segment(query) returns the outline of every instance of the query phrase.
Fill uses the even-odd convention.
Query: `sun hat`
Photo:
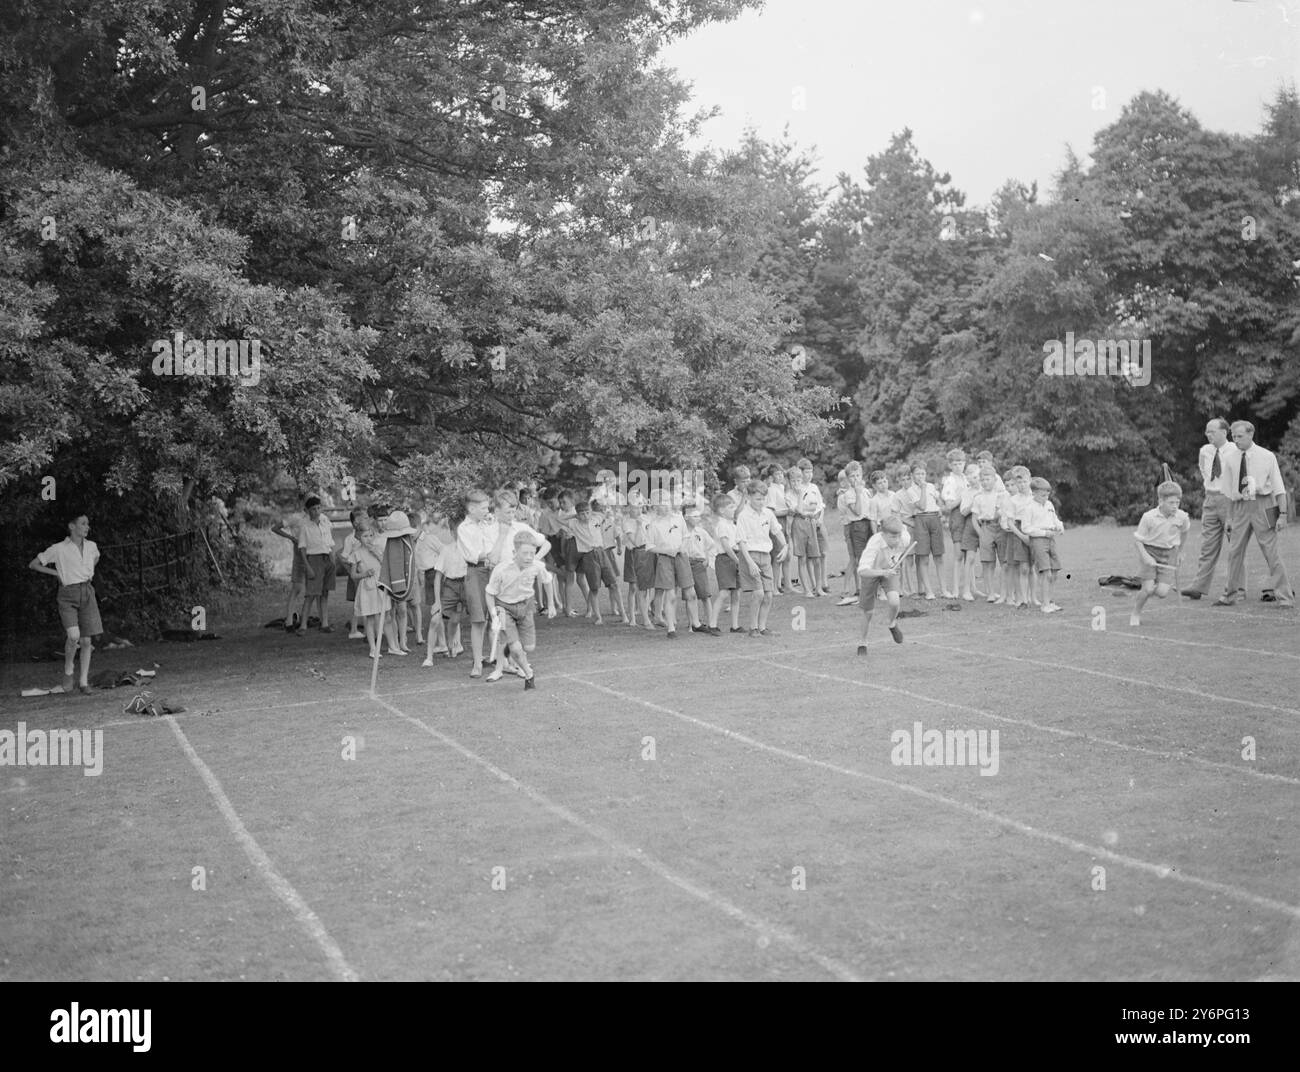
[[[399,509],[389,514],[385,522],[385,526],[382,533],[386,538],[397,537],[414,534],[416,530],[411,524],[407,514]]]

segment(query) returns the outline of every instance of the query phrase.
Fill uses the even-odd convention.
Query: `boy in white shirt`
[[[943,504],[945,525],[952,539],[954,552],[953,559],[951,591],[959,595],[963,570],[961,547],[966,521],[960,510],[961,499],[968,486],[965,476],[966,464],[966,455],[960,448],[947,451],[946,457],[949,467],[940,484],[940,496]]]
[[[1003,496],[996,490],[995,475],[990,469],[980,471],[979,481],[980,487],[971,498],[970,515],[978,544],[978,558],[983,570],[984,582],[988,590],[986,601],[994,604],[1002,602],[1004,597],[995,589],[1005,584],[1005,569],[1000,577],[998,559],[1001,531],[998,521],[998,508]]]
[[[489,683],[499,680],[512,659],[523,672],[525,690],[535,689],[535,674],[527,655],[535,649],[535,615],[534,582],[539,579],[550,589],[553,585],[553,577],[536,554],[538,547],[531,532],[520,531],[513,537],[514,557],[494,567],[485,589],[485,601],[489,619],[502,633],[495,667],[486,679]],[[553,618],[556,613],[553,598],[547,611],[548,618]]]
[[[1043,613],[1055,613],[1062,609],[1052,601],[1053,590],[1060,564],[1055,545],[1055,536],[1065,530],[1056,513],[1054,506],[1048,499],[1051,489],[1051,484],[1040,476],[1031,480],[1032,500],[1020,513],[1021,529],[1028,538],[1032,564],[1039,580]]]
[[[1140,576],[1144,582],[1136,597],[1129,624],[1134,627],[1141,626],[1140,614],[1152,594],[1162,599],[1167,596],[1175,580],[1176,568],[1181,561],[1182,548],[1190,528],[1190,517],[1180,508],[1181,486],[1172,481],[1164,481],[1157,487],[1158,503],[1157,507],[1144,513],[1134,534],[1141,566]]]
[[[780,545],[775,561],[780,562],[790,553],[780,524],[771,510],[765,507],[766,488],[761,481],[750,481],[745,490],[747,499],[746,504],[735,516],[736,541],[741,563],[740,579],[742,591],[756,592],[751,611],[751,626],[748,635],[752,638],[771,635],[766,625],[773,598],[772,550],[774,541]]]
[[[1033,589],[1030,568],[1030,540],[1021,527],[1022,514],[1032,500],[1030,489],[1031,476],[1028,468],[1015,465],[1009,472],[1010,480],[1007,485],[1010,493],[1005,513],[1009,520],[1009,530],[1013,538],[1010,558],[1013,568],[1015,590],[1014,596],[1009,605],[1015,608],[1040,604]]]
[[[973,518],[973,505],[976,494],[980,491],[980,468],[975,462],[966,466],[958,511],[961,518],[960,533],[954,540],[954,553],[961,563],[959,578],[960,597],[966,601],[974,601],[976,595],[984,596],[985,592],[977,592],[973,589],[975,570],[980,561],[980,540],[978,528]]]
[[[53,691],[72,692],[74,688],[74,666],[79,651],[80,680],[76,687],[82,694],[91,692],[88,677],[93,645],[92,638],[103,634],[101,618],[93,585],[94,571],[100,555],[97,545],[86,538],[90,528],[88,515],[78,513],[68,519],[67,530],[69,535],[62,541],[47,548],[34,557],[28,566],[32,570],[56,577],[60,584],[56,597],[59,616],[65,631],[65,664],[63,684]]]
[[[689,563],[680,555],[684,543],[685,523],[680,514],[673,513],[671,493],[657,488],[650,496],[654,511],[646,527],[646,550],[655,560],[654,586],[655,592],[653,612],[658,623],[660,613],[669,639],[676,639],[676,611],[678,590],[694,585]]]
[[[713,621],[714,584],[710,578],[710,568],[716,553],[716,542],[701,523],[701,516],[698,507],[692,504],[686,507],[683,514],[686,527],[683,549],[692,573],[693,586],[685,590],[693,632],[720,635],[720,631],[703,624],[705,619]],[[698,609],[702,602],[704,609],[703,613]]]
[[[710,632],[714,635],[722,635],[717,624],[721,607],[721,596],[724,591],[728,595],[731,621],[730,633],[741,633],[745,631],[740,625],[740,601],[739,558],[736,548],[735,504],[733,499],[726,495],[716,495],[713,500],[712,506],[715,515],[714,534],[716,549],[714,556],[714,570],[719,591],[710,609]]]
[[[891,613],[888,628],[895,642],[902,644],[904,636],[897,625],[900,603],[898,587],[902,556],[906,546],[904,539],[905,528],[897,518],[889,518],[883,524],[881,530],[870,538],[856,566],[859,577],[859,604],[863,612],[863,618],[857,655],[867,656],[867,637],[879,591],[884,589]]]

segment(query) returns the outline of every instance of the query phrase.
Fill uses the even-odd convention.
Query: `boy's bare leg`
[[[91,637],[81,637],[79,642],[80,652],[80,664],[79,685],[83,687],[89,687],[89,670],[93,647]]]
[[[761,631],[767,628],[768,619],[773,600],[773,595],[765,590],[756,590],[756,595],[762,595],[758,601],[757,628]]]

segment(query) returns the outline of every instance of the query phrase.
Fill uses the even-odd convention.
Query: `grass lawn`
[[[1257,602],[1262,560],[1249,552],[1251,602],[1229,609],[1152,599],[1139,630],[1127,626],[1130,601],[1096,585],[1098,575],[1137,572],[1129,528],[1088,528],[1064,534],[1057,616],[978,604],[911,603],[929,613],[904,621],[905,643],[892,644],[878,614],[867,659],[854,655],[860,612],[829,599],[777,598],[770,638],[679,636],[571,620],[539,623],[536,691],[511,677],[492,685],[468,679],[468,656],[424,670],[416,658],[384,657],[374,698],[364,644],[339,631],[299,638],[260,625],[283,612],[284,581],[207,623],[223,640],[97,652],[94,669],[160,666],[153,692],[188,709],[163,720],[123,715],[130,690],[19,700],[23,685],[57,683],[56,663],[0,667],[0,727],[103,729],[103,774],[87,778],[76,768],[0,766],[0,979],[1300,979],[1300,625],[1296,612]],[[998,733],[998,772],[985,777],[978,766],[896,766],[892,734],[932,729]],[[1288,527],[1279,544],[1294,580],[1300,561],[1300,531]]]

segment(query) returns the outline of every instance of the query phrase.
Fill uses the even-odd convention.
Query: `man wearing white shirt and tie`
[[[1225,456],[1237,449],[1229,443],[1229,423],[1225,418],[1215,417],[1208,422],[1205,429],[1206,443],[1200,449],[1198,463],[1205,493],[1201,522],[1201,545],[1199,562],[1195,578],[1188,587],[1181,590],[1181,594],[1198,600],[1209,592],[1219,557],[1224,547],[1225,529],[1229,514],[1227,475],[1224,465]]]
[[[1276,547],[1278,530],[1286,526],[1288,507],[1287,498],[1276,456],[1253,442],[1254,426],[1248,422],[1238,421],[1230,425],[1234,448],[1225,451],[1223,462],[1229,504],[1229,574],[1226,593],[1215,605],[1231,605],[1245,595],[1245,552],[1251,533],[1255,535],[1270,572],[1263,599],[1289,607],[1294,605],[1294,592]]]

